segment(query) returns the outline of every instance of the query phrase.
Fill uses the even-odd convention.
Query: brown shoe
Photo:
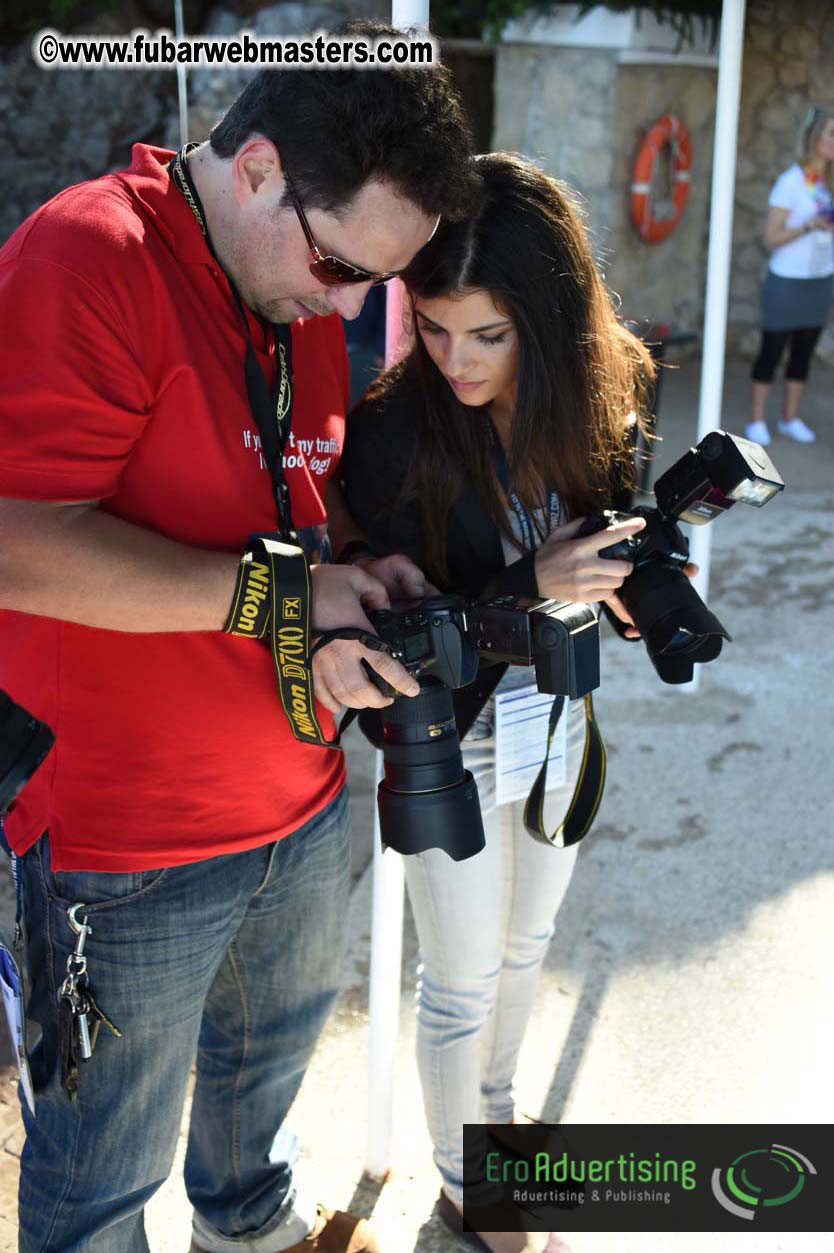
[[[491,1253],[489,1247],[476,1232],[467,1227],[461,1213],[441,1188],[435,1208],[438,1215],[449,1229],[459,1236],[464,1242],[479,1250]]]
[[[482,1253],[492,1253],[491,1248],[480,1235],[466,1224],[461,1213],[441,1188],[435,1208],[438,1215],[449,1229],[465,1242]],[[550,1233],[544,1253],[573,1253],[572,1248],[557,1233]]]
[[[302,1240],[287,1248],[283,1253],[380,1253],[378,1242],[368,1221],[346,1212],[328,1209],[319,1203],[315,1222],[312,1231]],[[191,1253],[205,1253],[196,1243],[192,1242]],[[245,1253],[246,1244],[241,1244],[241,1253]]]

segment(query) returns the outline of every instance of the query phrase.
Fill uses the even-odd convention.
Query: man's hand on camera
[[[318,700],[334,714],[343,705],[353,708],[381,708],[391,704],[391,699],[383,695],[368,678],[361,664],[364,659],[393,687],[404,695],[413,696],[419,692],[419,684],[399,663],[386,654],[366,649],[357,641],[334,640],[317,652],[312,660],[315,690]],[[321,631],[344,627],[358,627],[373,634],[373,628],[365,613],[365,608],[382,609],[390,605],[388,594],[382,582],[358,566],[318,565],[311,568],[313,584],[313,628]]]
[[[403,554],[393,554],[382,558],[368,557],[359,559],[355,564],[383,583],[392,601],[404,601],[417,600],[429,595],[438,595],[438,589],[432,584],[428,582],[424,574],[412,560]]]
[[[333,640],[316,653],[313,659],[313,672],[316,698],[335,715],[341,706],[352,708],[385,708],[393,703],[392,698],[385,696],[368,678],[361,664],[363,660],[403,695],[414,696],[419,693],[419,685],[416,679],[389,655],[367,649],[357,641]],[[369,623],[367,629],[373,631]]]

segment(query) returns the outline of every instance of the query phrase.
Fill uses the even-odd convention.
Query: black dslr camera
[[[419,680],[421,691],[417,697],[402,697],[366,664],[369,677],[387,695],[395,697],[393,704],[382,710],[384,777],[377,792],[382,840],[403,855],[440,847],[456,862],[478,853],[485,843],[477,789],[470,771],[464,770],[451,692],[475,681],[480,656],[512,664],[534,666],[539,691],[576,698],[599,686],[599,640],[596,613],[588,605],[524,599],[508,596],[473,605],[454,595],[429,598],[406,606],[368,614],[387,651]]]
[[[682,570],[689,556],[689,544],[676,522],[704,525],[740,501],[760,508],[785,487],[782,479],[764,449],[756,443],[718,430],[710,433],[658,478],[655,488],[657,508],[638,507],[630,514],[609,511],[589,518],[577,534],[581,536],[598,532],[614,522],[640,515],[646,519],[646,527],[634,536],[601,550],[600,557],[632,561],[635,567],[618,592],[641,634],[651,659],[661,679],[671,685],[691,681],[695,662],[709,662],[719,656],[723,640],[731,638],[715,615],[705,605]]]
[[[0,817],[4,816],[16,797],[47,756],[54,742],[54,734],[46,724],[37,720],[0,689]]]

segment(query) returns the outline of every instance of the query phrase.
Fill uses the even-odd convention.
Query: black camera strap
[[[568,847],[580,841],[588,831],[598,811],[604,788],[606,769],[605,749],[594,715],[592,696],[590,692],[584,697],[586,730],[584,752],[579,775],[570,804],[562,822],[552,834],[548,834],[544,825],[544,807],[549,755],[554,734],[565,705],[565,696],[556,696],[549,719],[547,744],[543,763],[525,804],[523,817],[526,829],[535,839],[555,847]]]
[[[271,396],[253,344],[249,320],[243,302],[231,277],[227,274],[227,280],[241,318],[246,337],[244,372],[248,402],[258,429],[263,456],[270,473],[278,518],[278,532],[283,542],[294,542],[297,538],[292,521],[289,491],[283,468],[283,455],[291,428],[294,393],[292,362],[292,337],[289,325],[271,324],[277,366],[278,380]],[[198,192],[188,169],[187,157],[199,144],[189,143],[174,156],[168,167],[170,175],[191,209],[211,254],[220,265],[208,231],[206,216]]]
[[[293,525],[289,487],[284,474],[283,457],[291,427],[294,394],[291,331],[289,326],[271,323],[278,377],[272,396],[257,357],[246,310],[231,276],[226,275],[246,333],[244,372],[248,402],[259,432],[263,456],[270,473],[278,521],[277,534],[250,536],[249,547],[242,560],[226,632],[251,638],[268,638],[281,702],[297,741],[325,747],[338,747],[338,738],[327,740],[318,722],[311,667],[312,591],[310,564]],[[210,238],[205,211],[187,165],[187,156],[198,144],[186,144],[169,162],[169,175],[191,209],[211,254],[220,264]]]
[[[568,847],[580,841],[590,828],[600,804],[604,788],[606,764],[605,748],[595,718],[591,693],[585,696],[586,735],[582,764],[571,802],[562,823],[552,834],[548,834],[544,825],[544,800],[546,792],[549,757],[554,734],[565,707],[565,696],[555,696],[550,714],[546,747],[543,762],[525,803],[524,821],[527,831],[540,842],[556,847]],[[534,552],[537,546],[535,525],[529,511],[512,486],[506,453],[491,418],[487,415],[493,457],[496,473],[518,520],[522,542],[526,551]],[[559,496],[553,488],[547,488],[547,504],[550,532],[560,524],[561,510]]]

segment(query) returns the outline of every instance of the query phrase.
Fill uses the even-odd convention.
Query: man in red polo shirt
[[[294,528],[313,562],[313,619],[318,628],[367,624],[363,605],[384,606],[390,589],[422,590],[420,573],[400,558],[358,567],[325,563],[352,536],[327,530],[326,491],[341,452],[348,379],[340,315],[355,317],[373,280],[401,269],[428,239],[440,215],[465,211],[467,133],[444,70],[267,72],[254,78],[206,143],[175,154],[137,144],[130,169],[66,190],[30,217],[0,251],[0,686],[56,731],[56,747],[6,819],[6,839],[17,857],[32,990],[29,1009],[43,1036],[30,1058],[35,1106],[26,1109],[20,1204],[20,1249],[145,1250],[143,1206],[170,1170],[190,1067],[198,1056],[185,1182],[194,1208],[195,1251],[375,1250],[367,1224],[308,1202],[293,1182],[294,1141],[283,1124],[337,988],[349,874],[348,830],[342,755],[295,740],[278,698],[270,653],[262,644],[224,633],[247,536],[277,530],[274,484],[252,400],[251,369],[256,362],[271,396],[293,396],[282,462]],[[335,706],[383,703],[359,666],[365,656],[403,693],[418,690],[404,670],[353,643],[335,642],[316,655],[321,727],[332,736]],[[60,991],[84,925],[82,1010]],[[88,1062],[78,1018],[100,1029]]]

